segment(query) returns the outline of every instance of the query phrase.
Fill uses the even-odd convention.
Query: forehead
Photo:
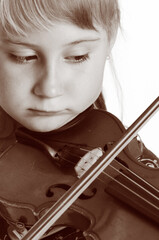
[[[83,41],[93,41],[97,39],[103,39],[103,37],[106,41],[107,39],[106,31],[101,27],[96,25],[96,30],[88,29],[83,29],[73,24],[69,23],[56,23],[55,25],[46,30],[37,30],[26,32],[26,36],[22,36],[16,35],[12,37],[12,38],[2,31],[0,35],[0,40],[3,41],[18,42],[27,42],[35,45],[38,43],[47,42],[48,39],[53,39],[57,44],[59,43],[65,45],[74,45],[79,43]]]

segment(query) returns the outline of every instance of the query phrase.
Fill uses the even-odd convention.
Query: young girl
[[[110,56],[120,22],[120,15],[117,0],[18,0],[0,0],[0,104],[1,108],[0,115],[0,134],[1,141],[0,150],[2,155],[11,144],[15,142],[15,133],[17,129],[23,127],[31,133],[38,133],[45,134],[56,131],[64,126],[66,127],[76,119],[91,108],[97,108],[106,110],[102,92],[103,73],[106,61]],[[139,239],[142,235],[142,239],[152,239],[157,240],[159,231],[156,226],[140,216],[105,193],[98,201],[99,215],[96,219],[92,217],[89,224],[91,226],[85,228],[78,226],[78,228],[73,226],[71,234],[67,232],[70,228],[70,222],[67,226],[60,225],[48,231],[46,239],[89,239],[114,240]],[[30,225],[26,223],[26,216],[22,215],[19,219],[15,217],[16,212],[19,208],[9,199],[5,199],[0,194],[0,211],[2,216],[6,221],[1,220],[1,239],[15,239],[18,232],[15,225],[19,222],[25,225],[25,229],[29,229]],[[83,215],[90,203],[85,203],[79,212]],[[104,198],[105,204],[105,211],[99,209]],[[146,153],[149,157],[153,159],[154,155],[150,153]],[[92,211],[98,207],[92,205]],[[10,206],[14,209],[9,210]],[[13,233],[16,228],[16,234]],[[91,217],[93,212],[90,213]]]

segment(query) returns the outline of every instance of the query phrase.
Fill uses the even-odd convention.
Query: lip
[[[51,116],[55,115],[62,114],[63,111],[49,111],[34,109],[29,109],[29,110],[33,115],[44,116]]]

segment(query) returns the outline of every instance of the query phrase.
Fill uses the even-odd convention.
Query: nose
[[[52,98],[60,96],[63,94],[63,83],[61,78],[60,77],[58,72],[61,72],[51,66],[47,66],[49,67],[43,67],[41,71],[40,69],[40,74],[36,74],[38,75],[38,79],[35,85],[33,90],[34,94],[40,97],[47,98]]]

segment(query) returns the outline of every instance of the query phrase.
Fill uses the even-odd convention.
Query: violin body
[[[20,231],[19,226],[23,225],[28,229],[68,190],[77,179],[74,167],[81,158],[89,151],[98,147],[107,152],[120,137],[124,133],[125,129],[121,123],[113,115],[101,110],[90,109],[62,128],[47,134],[37,133],[22,129],[17,132],[17,141],[4,152],[0,159],[0,174],[1,178],[0,193],[0,212],[4,219],[14,228]],[[138,161],[141,152],[135,139],[124,149],[108,168],[90,186],[50,229],[46,233],[45,239],[61,239],[72,240],[76,239],[101,240],[125,240],[130,239],[159,240],[159,204],[158,199],[159,195],[158,191],[159,187],[159,169],[148,167]],[[46,151],[46,145],[53,149],[56,154],[52,157],[49,151]],[[66,232],[65,236],[61,235],[66,228]],[[147,187],[147,183],[153,187]],[[147,188],[150,193],[152,194],[147,194]],[[133,180],[129,182],[129,178]]]

